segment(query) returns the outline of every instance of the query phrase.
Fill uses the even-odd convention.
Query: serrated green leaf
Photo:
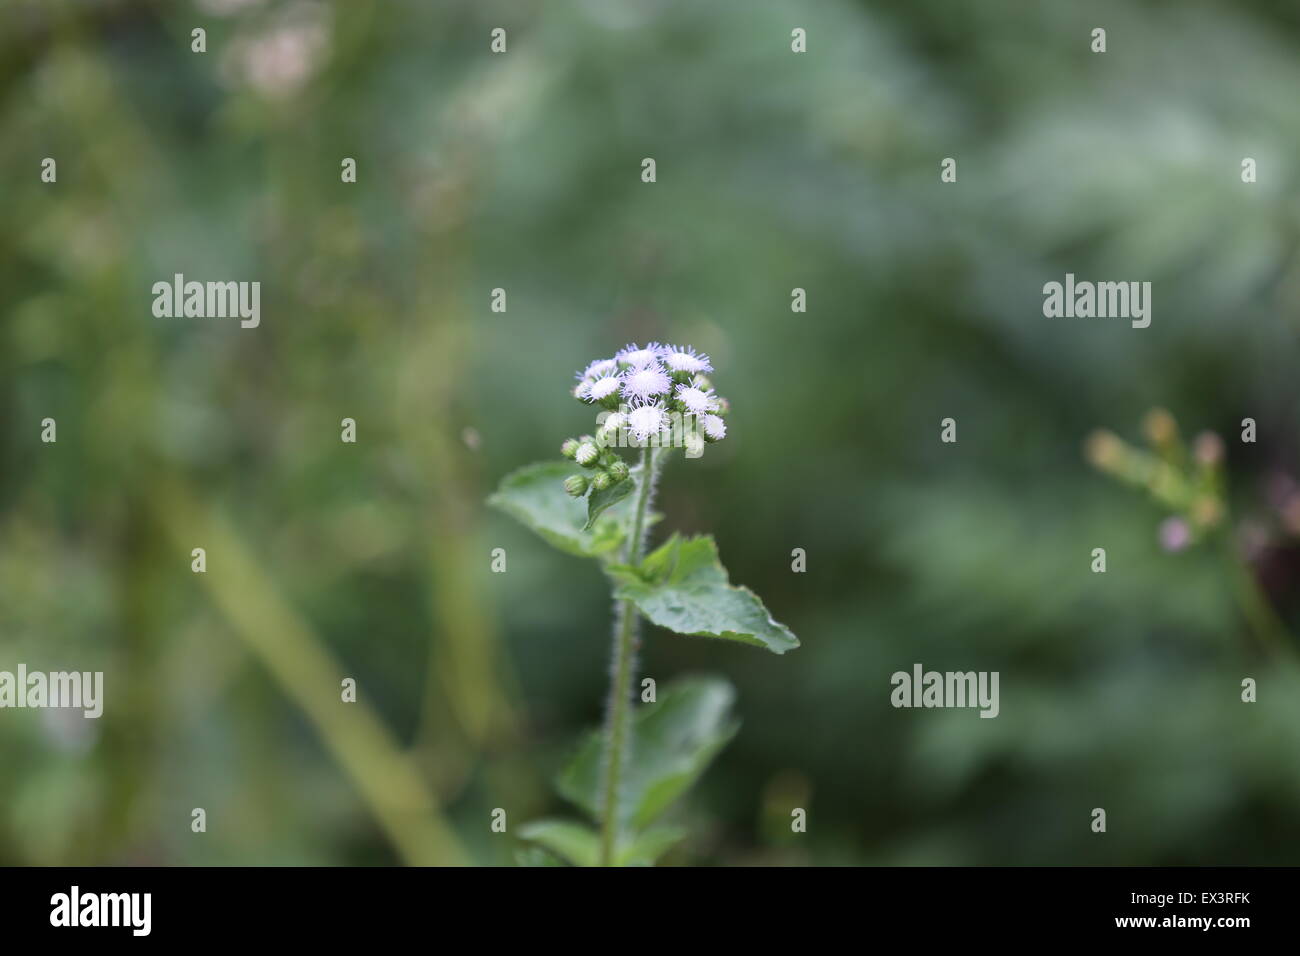
[[[488,503],[517,519],[560,550],[582,557],[596,557],[609,554],[622,542],[625,532],[621,523],[611,518],[599,521],[589,530],[585,502],[567,495],[563,487],[563,480],[578,469],[570,461],[535,463],[514,471],[503,479],[495,493],[488,498]]]
[[[799,646],[799,641],[790,630],[773,619],[759,598],[747,588],[730,585],[726,570],[719,561],[715,542],[708,536],[683,538],[675,534],[662,546],[646,557],[638,569],[624,564],[607,568],[615,583],[615,599],[630,599],[642,614],[654,624],[681,634],[737,641],[762,647],[779,654]]]
[[[599,517],[608,509],[630,495],[635,488],[635,480],[631,477],[601,490],[592,489],[587,498],[588,512],[587,522],[584,527],[584,531],[592,528]]]
[[[735,692],[725,680],[714,678],[690,678],[661,689],[656,703],[638,705],[634,713],[630,753],[619,803],[620,829],[635,831],[647,826],[693,785],[712,760],[737,731],[740,723],[729,715]],[[599,807],[602,736],[595,732],[585,739],[576,755],[556,781],[560,793],[586,811],[596,821],[599,815]]]
[[[673,826],[655,826],[647,829],[620,847],[617,856],[617,863],[621,866],[653,866],[660,857],[684,838],[687,832],[684,828]]]
[[[544,819],[527,824],[519,830],[521,838],[541,846],[577,866],[594,866],[598,860],[599,848],[599,836],[593,829],[581,823],[561,820]]]

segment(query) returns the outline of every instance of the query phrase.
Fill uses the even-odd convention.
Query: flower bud
[[[618,443],[621,430],[627,426],[627,417],[624,413],[616,411],[604,417],[598,432],[598,436],[606,446]]]
[[[611,478],[608,472],[602,470],[596,472],[591,482],[592,488],[596,491],[603,491],[607,489],[614,483]]]
[[[1143,429],[1146,435],[1153,445],[1160,447],[1165,446],[1174,441],[1177,436],[1177,425],[1174,418],[1166,409],[1157,407],[1148,412],[1143,421]]]
[[[565,479],[564,484],[565,491],[571,496],[576,498],[581,497],[586,493],[588,486],[588,481],[585,476],[575,474]]]
[[[599,457],[599,452],[595,444],[592,441],[588,440],[582,442],[577,448],[575,452],[574,458],[578,464],[584,467],[589,467],[593,466]]]
[[[1209,528],[1217,526],[1223,514],[1222,506],[1215,497],[1205,496],[1194,501],[1191,511],[1192,520],[1199,526]]]
[[[575,459],[580,444],[575,438],[568,438],[561,444],[561,454],[568,459]]]
[[[1198,462],[1206,466],[1216,465],[1223,459],[1224,451],[1224,445],[1222,440],[1216,433],[1207,431],[1199,434],[1194,442],[1194,454]]]
[[[616,459],[609,467],[608,472],[613,483],[620,483],[629,477],[629,469],[626,463],[621,459]]]
[[[1105,430],[1097,430],[1088,436],[1085,446],[1085,454],[1089,462],[1095,467],[1103,471],[1113,471],[1117,468],[1124,456],[1125,449],[1121,439],[1112,432]]]

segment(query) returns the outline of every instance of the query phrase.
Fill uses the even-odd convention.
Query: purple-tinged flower
[[[1174,553],[1184,550],[1191,542],[1192,537],[1190,525],[1181,517],[1171,517],[1164,520],[1160,525],[1158,534],[1161,547],[1166,551]]]
[[[645,403],[669,392],[672,386],[669,376],[658,362],[641,367],[633,367],[624,372],[622,378],[623,393],[630,399]]]
[[[586,369],[576,374],[576,378],[583,381],[587,381],[612,375],[616,373],[618,364],[615,359],[599,359],[590,363]]]

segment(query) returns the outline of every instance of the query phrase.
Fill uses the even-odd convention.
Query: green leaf
[[[531,846],[518,849],[515,855],[517,865],[521,867],[562,867],[568,865],[563,860],[538,846]]]
[[[560,550],[582,557],[594,557],[608,554],[620,544],[625,533],[621,523],[609,517],[589,527],[584,501],[568,496],[563,487],[563,480],[578,469],[571,462],[560,461],[533,464],[517,470],[504,478],[495,493],[488,498],[488,503],[517,519]]]
[[[623,565],[613,565],[607,569],[615,584],[615,599],[630,599],[645,617],[657,625],[681,634],[737,641],[762,647],[779,654],[799,646],[799,641],[790,630],[773,619],[759,598],[747,588],[732,586],[718,556],[715,541],[707,536],[686,539],[674,534],[665,544],[646,557],[639,568]]]
[[[544,819],[530,823],[521,828],[520,836],[524,839],[539,845],[577,866],[594,866],[598,860],[599,846],[598,834],[591,828],[583,824],[569,821]]]
[[[723,679],[699,677],[682,680],[660,690],[657,703],[639,705],[634,712],[630,750],[619,801],[620,827],[624,830],[637,830],[648,825],[693,785],[712,760],[737,732],[740,723],[729,715],[735,692]],[[594,732],[585,739],[574,759],[556,781],[560,793],[598,820],[601,779],[602,735]]]
[[[583,824],[568,821],[547,819],[528,824],[519,830],[522,838],[538,845],[517,850],[516,859],[519,866],[559,866],[569,864],[580,866],[594,866],[598,863],[599,837],[594,830]],[[675,826],[655,826],[634,837],[623,836],[616,852],[615,863],[620,866],[653,866],[658,859],[686,836],[686,829]]]
[[[603,490],[592,490],[588,496],[588,516],[584,531],[591,529],[600,515],[605,511],[631,494],[635,486],[635,478],[630,477]]]
[[[620,847],[617,857],[617,863],[621,866],[653,866],[661,856],[683,839],[687,835],[684,828],[673,826],[656,826],[649,828]]]

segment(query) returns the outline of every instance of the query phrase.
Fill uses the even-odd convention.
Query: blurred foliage
[[[742,730],[670,822],[691,831],[666,863],[1294,863],[1300,842],[1300,682],[1294,646],[1261,656],[1224,561],[1242,560],[1293,636],[1297,629],[1298,317],[1300,12],[1282,2],[1019,3],[571,0],[466,2],[6,0],[0,17],[0,668],[104,670],[108,702],[99,722],[52,711],[0,711],[0,863],[512,863],[520,841],[489,831],[494,807],[521,822],[569,812],[547,785],[600,714],[610,621],[606,581],[483,504],[501,477],[588,425],[567,394],[574,368],[631,340],[685,340],[711,353],[733,404],[728,440],[665,474],[656,533],[714,534],[735,582],[753,587],[805,645],[783,658],[649,632],[641,672],[662,679],[720,669],[737,685]],[[1162,550],[1159,505],[1088,468],[1082,443],[1099,426],[1129,437],[1151,406],[1223,437],[1229,549]],[[942,670],[1000,670],[1001,716],[891,709],[888,676],[917,662]],[[1043,318],[1040,288],[1063,274],[1154,283],[1153,325]],[[152,318],[150,286],[174,275],[262,282],[262,324]],[[357,678],[359,704],[336,704],[339,674]],[[208,574],[190,573],[190,548],[208,546]],[[938,442],[940,418],[959,420],[957,445]],[[507,28],[508,54],[489,54],[489,30]],[[1259,680],[1259,703],[1240,703],[1241,677]],[[940,158],[958,159],[958,183],[939,183]],[[1107,808],[1109,834],[1091,834],[1089,810]],[[790,314],[793,287],[808,289],[808,315]],[[357,445],[337,440],[342,417],[357,419]],[[1095,25],[1108,28],[1108,53],[1087,50]],[[658,183],[639,182],[642,157],[657,158]],[[807,29],[809,53],[790,53],[792,27]],[[358,184],[338,181],[345,156],[358,159]],[[1241,157],[1258,160],[1259,182],[1240,182]],[[1238,441],[1242,418],[1259,421],[1258,443]],[[493,547],[507,548],[509,573],[490,573]],[[40,443],[42,418],[58,420],[58,444]],[[808,809],[808,833],[789,832],[794,806]],[[194,806],[208,810],[208,833],[189,832]],[[209,52],[190,53],[190,29],[202,25]],[[58,159],[58,183],[39,181],[45,156]],[[1096,546],[1110,556],[1106,575],[1088,571]],[[508,290],[508,312],[489,310],[494,287]],[[807,550],[807,573],[791,573],[791,549]]]

